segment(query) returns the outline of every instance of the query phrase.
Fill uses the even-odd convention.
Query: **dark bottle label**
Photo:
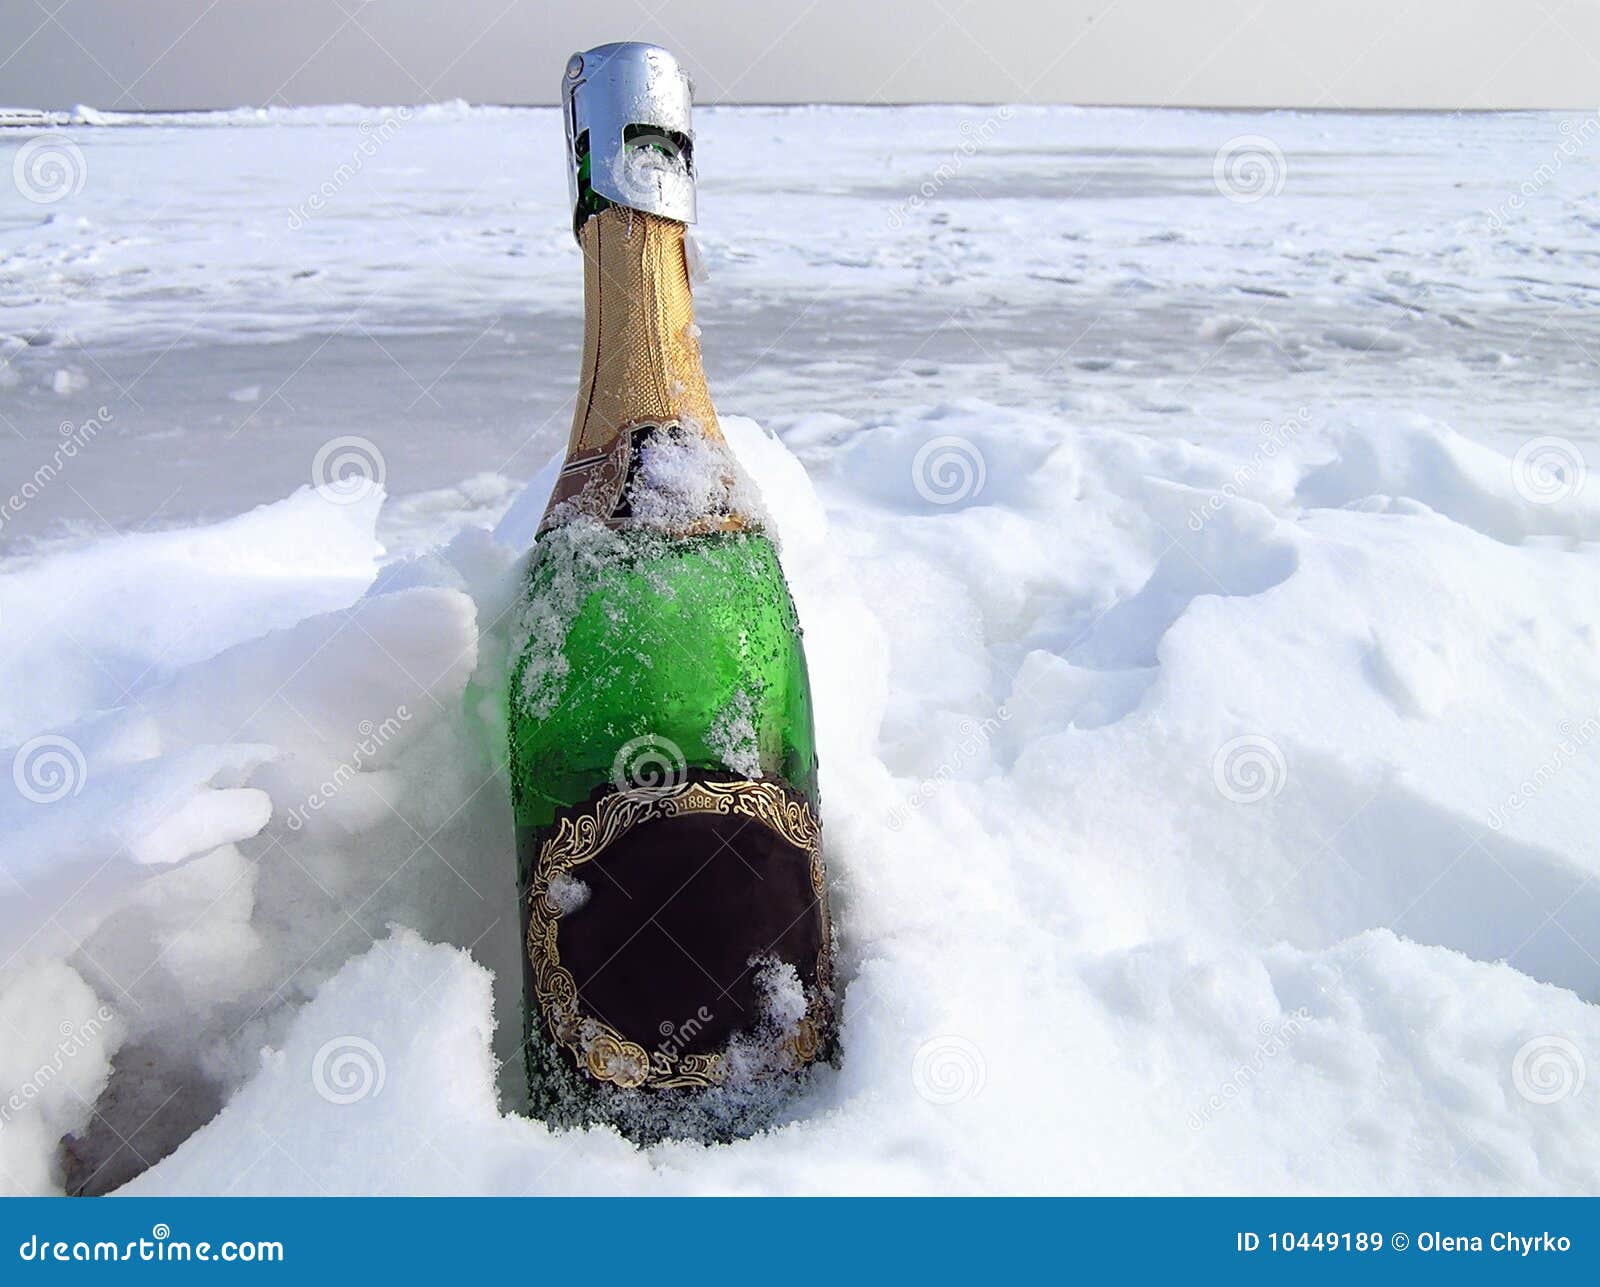
[[[588,1076],[623,1089],[713,1086],[725,1082],[733,1068],[730,1043],[747,1043],[737,1061],[758,1071],[799,1067],[813,1060],[830,1025],[832,946],[818,824],[808,801],[779,783],[692,771],[685,781],[666,787],[606,791],[522,840],[535,846],[523,906],[529,1003],[537,1007],[547,1036]],[[772,1014],[772,972],[788,978],[787,1016]],[[803,993],[803,1013],[796,1013],[795,979]]]

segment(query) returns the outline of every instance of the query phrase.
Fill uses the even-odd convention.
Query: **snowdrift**
[[[1506,457],[1433,422],[1263,427],[1261,443],[1204,448],[971,401],[879,424],[803,416],[773,434],[731,417],[727,433],[772,513],[806,630],[818,704],[825,828],[842,949],[843,1063],[818,1075],[769,1134],[730,1146],[635,1149],[608,1131],[554,1133],[517,1112],[518,954],[510,818],[499,763],[507,620],[522,558],[551,481],[547,466],[491,531],[469,526],[430,553],[386,563],[373,535],[383,497],[303,492],[218,525],[95,544],[0,576],[0,764],[0,1089],[0,1185],[8,1192],[444,1193],[789,1192],[1600,1192],[1600,1121],[1584,1078],[1600,1047],[1600,862],[1592,844],[1600,786],[1600,506],[1583,489],[1582,458]]]

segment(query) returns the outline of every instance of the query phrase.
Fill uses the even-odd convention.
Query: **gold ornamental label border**
[[[722,1054],[681,1055],[648,1051],[599,1019],[580,1011],[576,979],[560,962],[558,928],[561,912],[548,896],[552,878],[568,874],[597,857],[619,837],[640,824],[681,815],[711,813],[746,817],[770,828],[808,856],[809,877],[822,917],[822,943],[817,962],[817,995],[796,1037],[788,1043],[792,1058],[801,1065],[814,1059],[825,1024],[832,974],[832,932],[820,844],[820,826],[808,803],[773,781],[741,780],[726,782],[697,780],[657,789],[634,789],[604,795],[585,812],[562,818],[540,848],[528,894],[530,909],[526,946],[532,965],[536,1000],[553,1041],[570,1052],[579,1066],[598,1080],[626,1088],[648,1086],[660,1089],[713,1086],[726,1076]]]

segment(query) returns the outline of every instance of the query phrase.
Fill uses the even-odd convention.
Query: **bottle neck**
[[[662,217],[613,205],[587,218],[579,234],[584,256],[585,323],[580,385],[565,463],[547,512],[546,525],[556,517],[552,511],[568,502],[604,521],[620,501],[636,439],[675,426],[719,443],[722,437],[703,371],[685,253],[685,225]]]

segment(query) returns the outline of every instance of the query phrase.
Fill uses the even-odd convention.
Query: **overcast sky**
[[[607,40],[648,39],[677,50],[696,77],[699,101],[1049,101],[1146,104],[1457,108],[1600,105],[1600,0],[565,0],[0,0],[0,105],[65,108],[78,104],[121,109],[347,102],[393,105],[454,98],[501,103],[550,102],[568,52]]]

